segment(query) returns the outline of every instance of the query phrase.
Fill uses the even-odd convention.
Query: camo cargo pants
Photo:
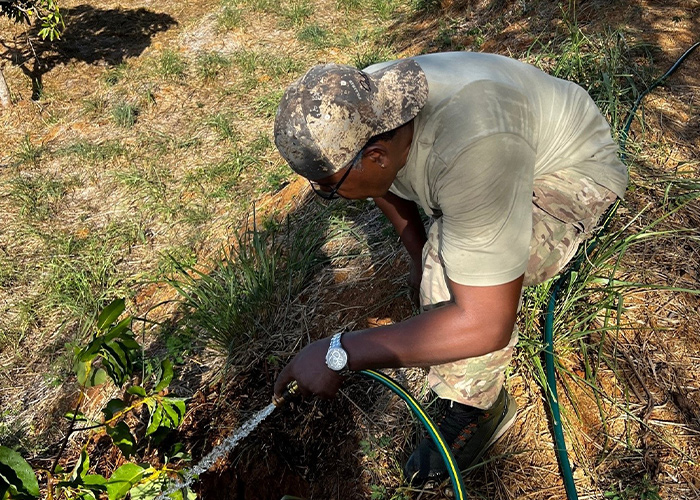
[[[613,192],[578,174],[561,171],[535,179],[532,202],[533,224],[528,265],[524,280],[524,286],[541,283],[558,274],[571,259],[582,241],[590,236],[604,212],[618,198]],[[429,383],[439,397],[484,409],[489,408],[496,400],[505,379],[505,371],[511,359],[518,337],[517,324],[513,330],[510,342],[505,348],[485,355],[434,366],[430,370],[428,377]],[[430,227],[427,242],[423,250],[423,271],[420,293],[420,299],[422,311],[437,307],[452,300],[446,281],[445,269],[438,252],[441,229],[441,222],[438,218]]]

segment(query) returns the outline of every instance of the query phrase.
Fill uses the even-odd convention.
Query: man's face
[[[396,176],[395,172],[385,164],[381,164],[371,157],[364,156],[355,168],[350,165],[330,176],[311,183],[314,190],[329,194],[334,193],[341,197],[348,199],[360,199],[380,197],[385,196]],[[325,198],[328,196],[320,195]]]

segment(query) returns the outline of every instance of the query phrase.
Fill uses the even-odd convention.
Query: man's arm
[[[427,240],[425,230],[416,203],[402,198],[388,191],[385,196],[380,198],[373,198],[376,204],[393,225],[409,255],[412,263],[409,284],[417,288],[420,284],[422,269],[422,250]]]
[[[499,285],[482,287],[461,285],[447,280],[455,301],[399,323],[382,327],[345,333],[342,338],[342,345],[348,353],[350,369],[356,370],[405,366],[429,366],[482,355],[501,349],[508,344],[514,327],[523,279],[521,276],[511,282]],[[326,367],[324,359],[330,339],[323,339],[307,346],[282,371],[275,384],[275,393],[279,395],[288,382],[297,380],[304,394],[315,394],[321,397],[333,397],[342,383],[342,377]]]

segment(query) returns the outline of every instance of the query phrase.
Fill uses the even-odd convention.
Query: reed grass
[[[320,251],[326,240],[324,218],[328,216],[323,211],[313,215],[307,213],[304,220],[288,218],[283,225],[269,224],[260,228],[254,212],[250,228],[241,233],[230,248],[222,249],[220,259],[205,266],[172,260],[177,273],[169,282],[179,293],[186,313],[186,327],[205,340],[210,347],[227,357],[231,363],[238,364],[256,355],[255,343],[291,329],[287,315],[291,304],[310,282],[309,277],[328,258]]]

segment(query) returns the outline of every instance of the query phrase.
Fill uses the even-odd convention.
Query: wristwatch
[[[345,374],[349,372],[348,361],[348,357],[347,353],[343,348],[341,344],[341,338],[342,332],[333,335],[325,359],[328,368],[340,374]]]

